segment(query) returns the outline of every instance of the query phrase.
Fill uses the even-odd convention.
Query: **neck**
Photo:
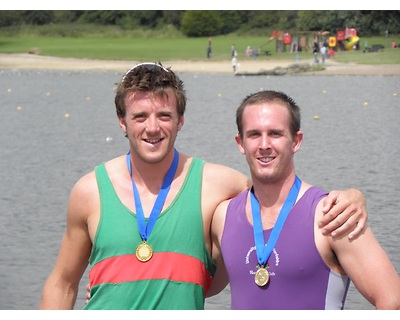
[[[260,204],[261,208],[267,208],[281,207],[285,201],[292,187],[295,180],[295,174],[294,172],[288,176],[284,179],[280,179],[279,181],[261,181],[254,178],[253,183],[254,193],[256,197]]]
[[[156,162],[152,162],[146,161],[139,157],[131,154],[131,163],[132,177],[137,185],[146,185],[147,189],[156,193],[160,190],[161,186],[174,158],[174,149],[172,149],[165,158],[160,161]]]
[[[284,204],[287,199],[295,180],[295,175],[291,176],[286,178],[286,179],[279,181],[267,183],[258,181],[253,182],[254,193],[260,206],[260,211],[262,227],[264,230],[273,228]],[[250,200],[248,202],[246,213],[250,223],[254,224],[251,212],[252,212]]]

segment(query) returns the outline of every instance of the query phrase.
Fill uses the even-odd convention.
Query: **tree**
[[[163,18],[165,23],[167,24],[171,24],[177,28],[178,29],[182,28],[181,27],[181,23],[183,14],[185,11],[181,10],[167,10],[163,11]]]
[[[198,10],[194,11],[187,11],[183,14],[182,21],[181,32],[185,35],[191,37],[205,37],[212,36],[220,34],[223,25],[222,20],[217,11],[209,11]]]
[[[221,18],[222,22],[222,26],[220,30],[221,35],[222,34],[228,34],[235,31],[239,29],[241,23],[240,18],[238,11],[222,10],[217,12]]]

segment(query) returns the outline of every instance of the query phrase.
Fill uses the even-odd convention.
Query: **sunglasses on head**
[[[126,78],[128,74],[137,68],[143,66],[149,69],[155,69],[159,68],[166,72],[170,72],[166,68],[159,64],[150,62],[144,62],[146,63],[141,63],[134,66],[128,70],[125,74],[122,79],[123,82],[125,78]]]

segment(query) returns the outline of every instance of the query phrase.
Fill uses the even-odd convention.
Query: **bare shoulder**
[[[234,169],[222,165],[210,163],[206,163],[204,168],[203,177],[203,189],[209,197],[216,197],[219,199],[216,199],[219,203],[224,200],[226,200],[234,197],[242,191],[249,187],[251,183],[250,179],[242,173]]]
[[[251,183],[247,176],[240,172],[231,168],[217,164],[209,163],[205,163],[203,174],[202,199],[202,204],[203,212],[209,213],[211,217],[214,213],[216,208],[222,201],[230,199],[234,197],[242,191],[246,189]]]
[[[78,180],[74,187],[75,188],[84,195],[90,195],[93,193],[98,193],[98,189],[95,170],[91,171],[82,177]],[[110,178],[110,180],[119,179],[121,175],[125,172],[126,168],[126,160],[125,155],[122,155],[107,161],[104,164],[107,174]]]
[[[94,196],[94,195],[98,195],[98,188],[95,170],[93,170],[86,174],[79,179],[75,184],[72,190],[71,194],[77,197],[90,198]],[[105,162],[106,171],[111,180],[118,172],[121,161],[125,165],[125,161],[123,157],[118,157]]]
[[[72,189],[71,193],[71,197],[75,198],[78,200],[81,198],[86,198],[95,192],[97,192],[97,186],[95,172],[91,171],[80,178],[75,184]]]
[[[251,185],[251,181],[247,176],[240,172],[236,170],[229,167],[217,164],[206,162],[204,169],[204,182],[212,184],[219,186],[223,186],[226,188],[230,189],[232,188],[236,190],[238,189],[243,190]]]
[[[74,221],[80,224],[87,224],[88,220],[93,216],[93,213],[98,211],[97,208],[99,208],[99,198],[97,185],[96,181],[95,172],[93,171],[88,173],[79,179],[75,184],[71,191],[68,206],[68,217],[69,221]]]

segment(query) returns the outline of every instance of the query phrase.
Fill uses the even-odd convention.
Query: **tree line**
[[[160,29],[166,26],[172,26],[186,37],[204,37],[221,35],[233,33],[258,35],[265,34],[266,30],[282,30],[286,32],[307,31],[326,31],[334,33],[347,27],[356,28],[359,35],[366,36],[377,36],[389,33],[398,35],[400,28],[400,11],[396,10],[296,10],[244,10],[238,11],[230,10],[114,10],[6,10],[0,12],[0,28],[4,28],[22,25],[33,25],[76,24],[113,25],[125,30],[144,29]]]

